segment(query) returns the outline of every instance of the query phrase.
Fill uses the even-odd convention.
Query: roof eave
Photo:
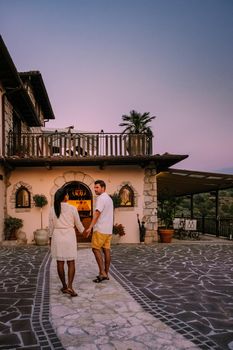
[[[40,119],[28,94],[24,87],[23,83],[7,48],[0,34],[0,80],[3,85],[4,90],[7,97],[10,101],[14,103],[14,107],[19,113],[21,118],[26,121],[28,126],[42,126]],[[42,88],[45,89],[43,82],[42,80]],[[53,111],[52,116],[54,117]]]
[[[45,119],[55,119],[54,113],[50,102],[46,88],[41,74],[39,71],[30,71],[28,72],[20,72],[19,74],[22,80],[26,79],[24,78],[29,78],[34,89],[43,111],[45,116]]]
[[[134,156],[112,156],[90,157],[78,157],[74,158],[70,157],[51,157],[40,159],[42,158],[33,158],[29,157],[27,158],[11,157],[5,158],[5,161],[13,166],[17,167],[22,166],[22,167],[39,166],[47,166],[47,165],[56,167],[57,166],[98,166],[102,168],[109,166],[140,166],[142,169],[147,167],[155,169],[167,169],[171,166],[188,157],[185,155],[175,155],[169,154],[171,155]]]

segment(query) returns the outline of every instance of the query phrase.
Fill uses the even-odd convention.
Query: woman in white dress
[[[76,235],[74,227],[76,226],[80,233],[83,233],[84,229],[79,216],[77,209],[73,206],[67,203],[68,197],[63,189],[59,189],[55,194],[54,201],[54,206],[51,208],[49,216],[49,228],[51,240],[51,253],[53,258],[57,260],[57,269],[58,275],[61,281],[62,285],[61,291],[70,295],[73,297],[77,295],[72,286],[75,274],[75,260],[77,257],[77,244]],[[68,283],[66,283],[65,271],[64,266],[66,260],[68,267]]]

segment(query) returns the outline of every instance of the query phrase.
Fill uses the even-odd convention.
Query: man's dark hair
[[[102,187],[103,189],[103,186],[106,190],[106,185],[104,181],[102,180],[96,180],[95,183],[95,185],[99,184],[101,188]]]

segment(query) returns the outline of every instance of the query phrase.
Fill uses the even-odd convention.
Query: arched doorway
[[[73,181],[66,183],[63,187],[67,193],[68,193],[69,197],[68,203],[76,207],[79,213],[80,218],[84,227],[89,227],[92,218],[93,204],[93,198],[92,193],[89,187],[85,184],[81,182],[77,181]],[[83,236],[76,228],[77,241],[80,242],[90,242],[91,240],[91,235],[87,238],[83,237]]]

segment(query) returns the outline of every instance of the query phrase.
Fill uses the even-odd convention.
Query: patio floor
[[[90,248],[78,249],[77,270],[74,286],[80,295],[76,298],[60,293],[60,285],[57,275],[55,262],[51,260],[48,247],[26,246],[0,246],[0,349],[31,349],[104,350],[133,350],[156,349],[160,350],[233,349],[233,242],[216,239],[192,242],[175,241],[170,244],[151,244],[113,245],[112,250],[111,280],[96,284],[91,281],[97,273],[97,267]]]

